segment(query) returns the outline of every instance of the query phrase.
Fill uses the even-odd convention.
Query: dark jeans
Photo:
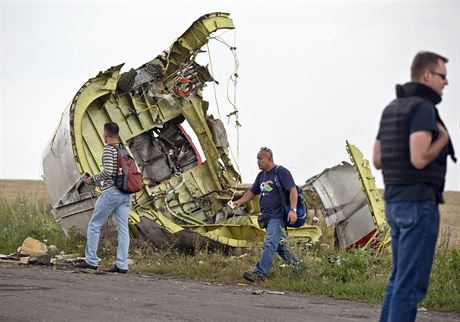
[[[439,213],[437,204],[433,201],[425,201],[421,202],[395,202],[386,204],[386,212],[387,220],[391,228],[393,265],[391,275],[385,295],[380,318],[380,322],[393,322],[397,321],[406,322],[415,321],[417,310],[417,304],[426,296],[439,228]]]

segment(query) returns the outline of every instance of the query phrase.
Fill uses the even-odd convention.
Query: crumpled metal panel
[[[362,190],[362,186],[357,173],[352,165],[344,162],[342,164],[326,170],[315,178],[311,185],[314,189],[321,200],[324,209],[325,219],[327,226],[335,225],[338,241],[341,248],[347,248],[358,242],[363,238],[375,230],[373,218],[368,206],[368,200]]]
[[[365,207],[359,209],[352,215],[343,221],[336,225],[337,239],[340,248],[345,249],[351,247],[373,232],[375,231],[375,227],[368,205],[365,205]]]
[[[325,219],[327,226],[335,225],[343,221],[351,216],[359,210],[367,205],[367,201],[365,196],[362,192],[362,187],[356,172],[354,168],[349,163],[344,163],[324,171],[312,184],[321,200],[324,207],[326,217]]]

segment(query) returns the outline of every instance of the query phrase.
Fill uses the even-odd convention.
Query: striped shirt
[[[105,145],[102,156],[103,170],[99,173],[93,176],[93,180],[104,190],[114,186],[114,181],[113,179],[117,173],[118,168],[118,164],[117,149],[111,145]]]

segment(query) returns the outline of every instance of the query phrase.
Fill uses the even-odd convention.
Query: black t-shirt
[[[385,188],[385,198],[386,202],[418,201],[432,200],[438,203],[443,202],[442,191],[437,190],[436,186],[428,183],[413,183],[415,184],[399,185],[395,184],[387,185]],[[435,111],[430,103],[424,102],[414,108],[410,116],[410,133],[421,131],[431,131],[433,135],[433,140],[437,137],[438,133],[436,117]],[[378,140],[380,137],[380,132],[377,138]]]
[[[284,215],[281,206],[281,199],[279,190],[275,182],[275,171],[276,167],[275,167],[269,171],[261,171],[256,178],[250,191],[255,194],[260,194],[260,200],[259,204],[262,213],[274,218],[283,219]],[[278,176],[280,183],[283,188],[286,195],[286,203],[289,199],[289,195],[288,191],[295,186],[294,180],[290,172],[285,168],[279,165],[278,170]]]

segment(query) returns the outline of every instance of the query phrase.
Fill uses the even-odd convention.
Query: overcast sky
[[[346,138],[359,147],[370,160],[381,111],[394,96],[394,84],[408,82],[411,59],[419,50],[430,50],[448,57],[448,84],[439,110],[460,156],[459,124],[460,82],[460,1],[297,2],[289,1],[252,2],[248,1],[175,1],[120,1],[26,2],[1,0],[0,141],[0,179],[38,179],[42,176],[41,162],[42,152],[58,124],[63,110],[86,80],[114,65],[125,63],[124,71],[135,68],[152,59],[165,49],[201,15],[216,11],[229,12],[237,29],[222,35],[230,43],[236,42],[240,65],[237,89],[237,105],[240,112],[240,151],[239,162],[244,181],[252,182],[257,173],[256,154],[262,145],[273,148],[276,162],[290,169],[298,183],[348,158],[345,148]],[[215,76],[220,83],[218,97],[222,114],[227,114],[232,110],[226,99],[226,80],[233,70],[233,57],[228,49],[215,41],[210,44]],[[446,190],[460,190],[460,168],[449,160]],[[204,98],[211,103],[211,112],[217,116],[212,90],[208,86]],[[229,125],[229,138],[235,151],[237,142],[232,119]],[[381,173],[373,169],[379,187],[383,187]],[[201,55],[199,62],[208,63],[207,55]]]

